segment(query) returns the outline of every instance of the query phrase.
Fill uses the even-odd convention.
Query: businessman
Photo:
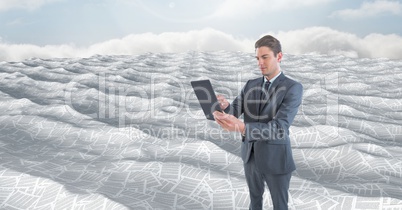
[[[224,129],[230,131],[240,132],[242,136],[241,154],[244,165],[245,176],[249,190],[250,198],[250,209],[254,210],[263,208],[263,203],[264,183],[266,183],[270,192],[274,210],[279,210],[288,209],[288,193],[291,174],[295,169],[295,165],[292,154],[289,136],[289,128],[297,114],[298,108],[301,103],[303,88],[301,84],[285,76],[280,67],[280,63],[283,56],[280,42],[272,36],[268,35],[258,40],[255,44],[256,57],[262,76],[247,82],[240,93],[231,104],[221,95],[217,96],[221,107],[225,112],[214,112],[214,117],[217,123]],[[243,114],[244,116],[244,122],[237,118]]]

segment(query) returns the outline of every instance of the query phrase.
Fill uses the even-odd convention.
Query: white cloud
[[[283,47],[283,51],[293,54],[303,54],[312,53],[336,55],[342,55],[350,57],[381,58],[402,59],[402,37],[394,34],[385,35],[381,34],[371,34],[361,38],[353,34],[338,31],[325,27],[311,27],[306,29],[284,32],[280,32],[276,34],[272,33],[275,36],[281,41]]]
[[[232,37],[234,36],[212,29],[204,29],[204,30],[184,32],[183,33],[173,32],[158,34],[149,33],[141,34],[133,34],[119,39],[115,39],[99,43],[83,48],[76,47],[72,45],[56,45],[40,46],[25,44],[8,44],[2,43],[0,38],[0,61],[20,61],[29,58],[35,57],[44,58],[67,57],[88,57],[96,54],[113,55],[130,55],[143,54],[149,52],[169,52],[174,53],[190,51],[215,51],[219,50],[234,51],[254,52],[254,40]],[[330,28],[322,27],[312,27],[304,29],[284,32],[270,33],[279,39],[283,46],[283,52],[291,54],[307,54],[311,53],[337,55],[344,55],[350,57],[358,57],[377,58],[381,57],[395,59],[402,59],[402,37],[394,34],[387,35],[379,34],[371,34],[365,37],[361,38],[353,34],[337,31]]]
[[[152,33],[140,34],[135,34],[127,36],[121,39],[116,39],[93,45],[89,47],[89,52],[99,53],[103,54],[112,51],[113,54],[134,54],[150,52],[182,52],[190,50],[201,51],[214,51],[219,50],[242,51],[247,50],[247,48],[252,49],[252,42],[247,40],[240,40],[235,38],[231,35],[212,29],[204,29],[204,30],[184,32],[185,33],[175,32],[168,32],[157,35]]]
[[[307,0],[303,1],[295,0],[283,0],[279,1],[275,0],[255,0],[251,2],[247,0],[225,0],[217,9],[211,17],[233,17],[246,16],[264,13],[264,12],[268,12],[288,9],[309,6],[313,6],[328,3],[334,0]]]
[[[402,14],[402,5],[399,1],[377,0],[373,2],[363,2],[363,4],[357,9],[348,9],[336,11],[331,14],[330,17],[337,18],[347,19],[362,18],[369,17],[373,17],[381,15],[386,15],[390,14],[394,15],[398,15]]]
[[[97,54],[124,55],[128,55],[141,54],[149,52],[174,52],[172,53],[191,51],[215,51],[219,50],[238,51],[253,51],[253,41],[245,39],[237,39],[231,35],[212,29],[205,29],[197,31],[191,31],[183,33],[175,32],[163,33],[159,35],[150,33],[140,34],[132,34],[120,39],[115,39],[95,44],[85,48],[79,48],[72,45],[49,45],[41,47],[40,46],[25,44],[4,44],[0,43],[0,61],[18,61],[29,58],[36,57],[44,58],[61,57],[86,57]]]
[[[29,10],[33,10],[38,8],[45,4],[54,2],[58,1],[62,1],[60,0],[1,0],[0,3],[0,11],[3,11],[15,8],[25,9]]]

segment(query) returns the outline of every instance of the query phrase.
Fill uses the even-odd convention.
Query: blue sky
[[[183,51],[192,49],[191,42],[198,42],[196,50],[240,50],[251,51],[253,42],[262,35],[269,33],[278,37],[287,48],[289,53],[305,53],[314,52],[330,54],[336,52],[353,57],[385,57],[401,59],[398,42],[402,43],[402,2],[393,0],[307,0],[303,1],[295,0],[177,0],[168,1],[158,0],[2,0],[0,4],[0,60],[12,60],[30,57],[49,57],[49,50],[56,51],[55,56],[69,57],[73,54],[83,56],[94,54],[133,54],[146,52],[147,43],[156,43],[161,46],[150,46],[148,51],[174,52],[177,47]],[[385,39],[386,45],[382,51],[392,51],[387,53],[377,53],[370,52],[376,47],[366,48],[362,46],[380,42]],[[214,39],[223,40],[217,47],[216,42],[204,43]],[[123,50],[123,45],[138,49]],[[179,41],[190,39],[188,46]],[[30,55],[22,45],[29,48]]]

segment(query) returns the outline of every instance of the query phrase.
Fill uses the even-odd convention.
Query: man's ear
[[[282,59],[283,54],[281,53],[283,52],[279,52],[277,55],[277,61],[280,63]]]

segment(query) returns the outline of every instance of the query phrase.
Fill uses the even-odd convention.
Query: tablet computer
[[[200,80],[198,81],[191,81],[191,84],[193,88],[198,100],[205,115],[208,120],[214,120],[213,113],[214,111],[218,111],[222,112],[214,91],[211,84],[210,80]]]

